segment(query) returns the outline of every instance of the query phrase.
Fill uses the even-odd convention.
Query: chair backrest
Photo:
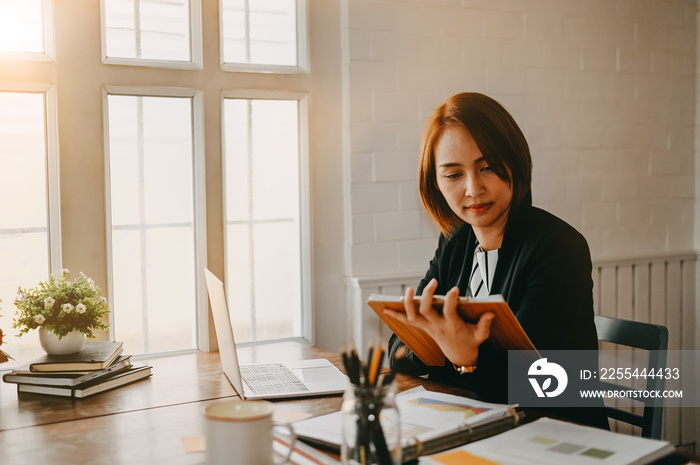
[[[616,344],[650,351],[647,370],[666,369],[666,352],[668,345],[668,330],[665,326],[595,315],[595,323],[599,340]],[[642,428],[642,437],[660,439],[663,413],[663,398],[641,398],[640,401],[644,403],[643,415],[638,415],[628,411],[613,407],[605,407],[607,416]],[[653,391],[657,390],[661,391],[664,387],[664,379],[662,375],[653,377],[646,377],[646,390]],[[606,389],[611,389],[633,391],[630,387],[601,380],[601,388]]]

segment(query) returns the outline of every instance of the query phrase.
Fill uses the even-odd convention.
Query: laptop
[[[239,365],[233,331],[223,284],[212,272],[205,268],[206,282],[213,315],[223,371],[239,396],[243,399],[265,399],[307,397],[342,393],[348,385],[348,378],[334,365],[326,359],[318,359],[279,363],[260,363],[252,365]]]

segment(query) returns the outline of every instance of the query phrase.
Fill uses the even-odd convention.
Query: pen
[[[341,355],[348,377],[354,388],[356,402],[355,406],[356,424],[355,444],[349,455],[355,463],[364,464],[372,463],[385,464],[392,464],[392,458],[380,420],[381,411],[383,407],[386,386],[390,385],[394,378],[394,372],[380,373],[386,352],[381,346],[370,343],[365,363],[361,360],[356,349],[341,347]],[[400,353],[395,356],[402,357],[404,353]]]
[[[373,357],[374,347],[373,348],[373,343],[370,343],[370,346],[368,351],[367,362],[364,368],[365,384],[365,386],[369,387],[370,385],[370,363]]]

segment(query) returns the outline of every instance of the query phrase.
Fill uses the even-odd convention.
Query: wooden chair
[[[653,368],[657,372],[659,368],[666,369],[666,352],[668,344],[668,331],[665,326],[595,315],[595,323],[599,340],[616,344],[650,351],[647,371]],[[642,431],[642,437],[660,439],[663,413],[663,399],[651,398],[647,399],[637,399],[644,403],[643,416],[619,408],[605,406],[606,414],[610,418],[640,427]],[[663,390],[665,382],[663,377],[646,377],[646,390]],[[618,390],[633,391],[638,389],[627,386],[606,381],[601,381],[601,388]]]

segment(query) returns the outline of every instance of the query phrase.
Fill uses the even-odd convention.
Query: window
[[[195,0],[103,0],[102,8],[104,31],[102,36],[103,52],[103,62],[110,64],[127,64],[133,66],[150,66],[188,68],[201,68],[201,35],[199,2]]]
[[[37,60],[51,58],[53,54],[53,29],[51,5],[51,1],[33,0],[0,0],[0,55]]]
[[[225,216],[226,230],[227,291],[229,306],[239,342],[297,337],[303,336],[302,319],[304,302],[308,295],[303,288],[309,281],[308,264],[303,260],[307,253],[308,234],[302,213],[306,191],[304,174],[306,163],[304,156],[304,133],[300,126],[305,114],[305,101],[292,98],[287,100],[265,99],[225,98],[224,103]]]
[[[220,0],[221,24],[221,61],[225,70],[251,70],[286,73],[303,71],[306,67],[305,40],[305,5],[303,1],[287,0]]]
[[[140,353],[162,352],[197,348],[197,281],[198,257],[204,256],[203,223],[197,220],[197,210],[203,209],[203,203],[195,193],[195,172],[203,169],[196,161],[196,154],[194,110],[194,97],[135,96],[111,94],[107,96],[108,157],[111,240],[112,303],[115,310],[112,318],[115,338],[124,342],[133,351]]]
[[[44,280],[51,270],[60,270],[60,262],[57,208],[57,158],[54,126],[55,121],[47,116],[53,113],[55,99],[53,89],[45,86],[24,86],[13,91],[5,90],[0,91],[0,264],[0,292],[1,306],[0,328],[11,337],[19,332],[11,328],[15,309],[13,304],[19,286],[32,287],[40,280]],[[16,360],[28,360],[40,353],[37,334],[33,332],[20,339],[12,338],[5,342],[11,343],[12,349],[7,349]]]

